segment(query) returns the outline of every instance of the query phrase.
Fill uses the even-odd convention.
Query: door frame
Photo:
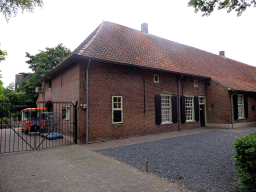
[[[201,128],[201,121],[200,110],[200,106],[203,105],[204,107],[204,112],[205,126],[206,128],[207,122],[207,117],[206,113],[207,115],[206,110],[206,97],[204,96],[199,96],[199,114],[200,126]],[[204,98],[204,102],[200,102],[200,98]]]

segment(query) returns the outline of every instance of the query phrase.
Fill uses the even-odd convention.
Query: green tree
[[[195,8],[195,13],[197,13],[199,11],[204,12],[203,15],[204,16],[209,16],[214,10],[216,6],[218,10],[224,9],[227,9],[227,12],[235,11],[237,12],[237,16],[241,16],[244,11],[249,7],[253,6],[256,7],[256,0],[190,0],[188,4],[188,6],[191,6]]]
[[[4,16],[5,17],[7,22],[8,22],[11,17],[17,15],[19,9],[21,9],[23,13],[24,11],[33,12],[33,11],[37,6],[42,7],[43,5],[43,1],[41,0],[1,0],[0,3],[0,12],[2,12]]]
[[[5,98],[4,91],[3,83],[1,79],[2,79],[2,76],[0,72],[0,100],[3,100]],[[0,71],[1,73],[1,69]]]
[[[12,91],[16,90],[15,89],[15,84],[16,83],[12,82],[5,88]]]
[[[11,102],[20,101],[22,101],[31,100],[31,99],[27,97],[26,93],[20,93],[15,90],[15,86],[14,82],[10,83],[3,91],[4,95],[5,95],[5,99]]]
[[[41,78],[60,63],[64,58],[68,56],[71,52],[68,48],[64,47],[62,44],[58,44],[55,48],[48,48],[47,46],[45,51],[40,50],[39,54],[34,55],[30,55],[30,54],[26,52],[26,57],[30,59],[25,62],[29,65],[30,70],[31,69],[32,69],[32,73],[21,73],[27,78],[28,82],[23,82],[19,90],[20,90],[26,93],[29,98],[34,101],[37,100],[38,94],[34,92],[36,87],[42,87]]]
[[[3,50],[0,49],[0,63],[3,59],[4,61],[7,54],[7,52]],[[0,43],[0,45],[1,45],[1,44]]]

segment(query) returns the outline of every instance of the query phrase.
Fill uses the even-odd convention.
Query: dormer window
[[[159,75],[158,74],[154,74],[154,83],[159,83]]]

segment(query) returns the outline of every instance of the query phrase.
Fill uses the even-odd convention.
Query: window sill
[[[113,125],[118,124],[123,124],[123,122],[112,122],[112,124],[115,124]]]
[[[242,117],[240,118],[237,119],[239,120],[245,120],[247,118]]]
[[[185,124],[186,123],[193,123],[197,121],[193,120],[186,120]]]
[[[164,125],[173,124],[173,122],[164,122],[159,125]]]

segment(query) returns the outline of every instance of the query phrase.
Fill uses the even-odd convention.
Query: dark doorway
[[[200,123],[201,127],[205,127],[205,109],[204,105],[200,105]]]

